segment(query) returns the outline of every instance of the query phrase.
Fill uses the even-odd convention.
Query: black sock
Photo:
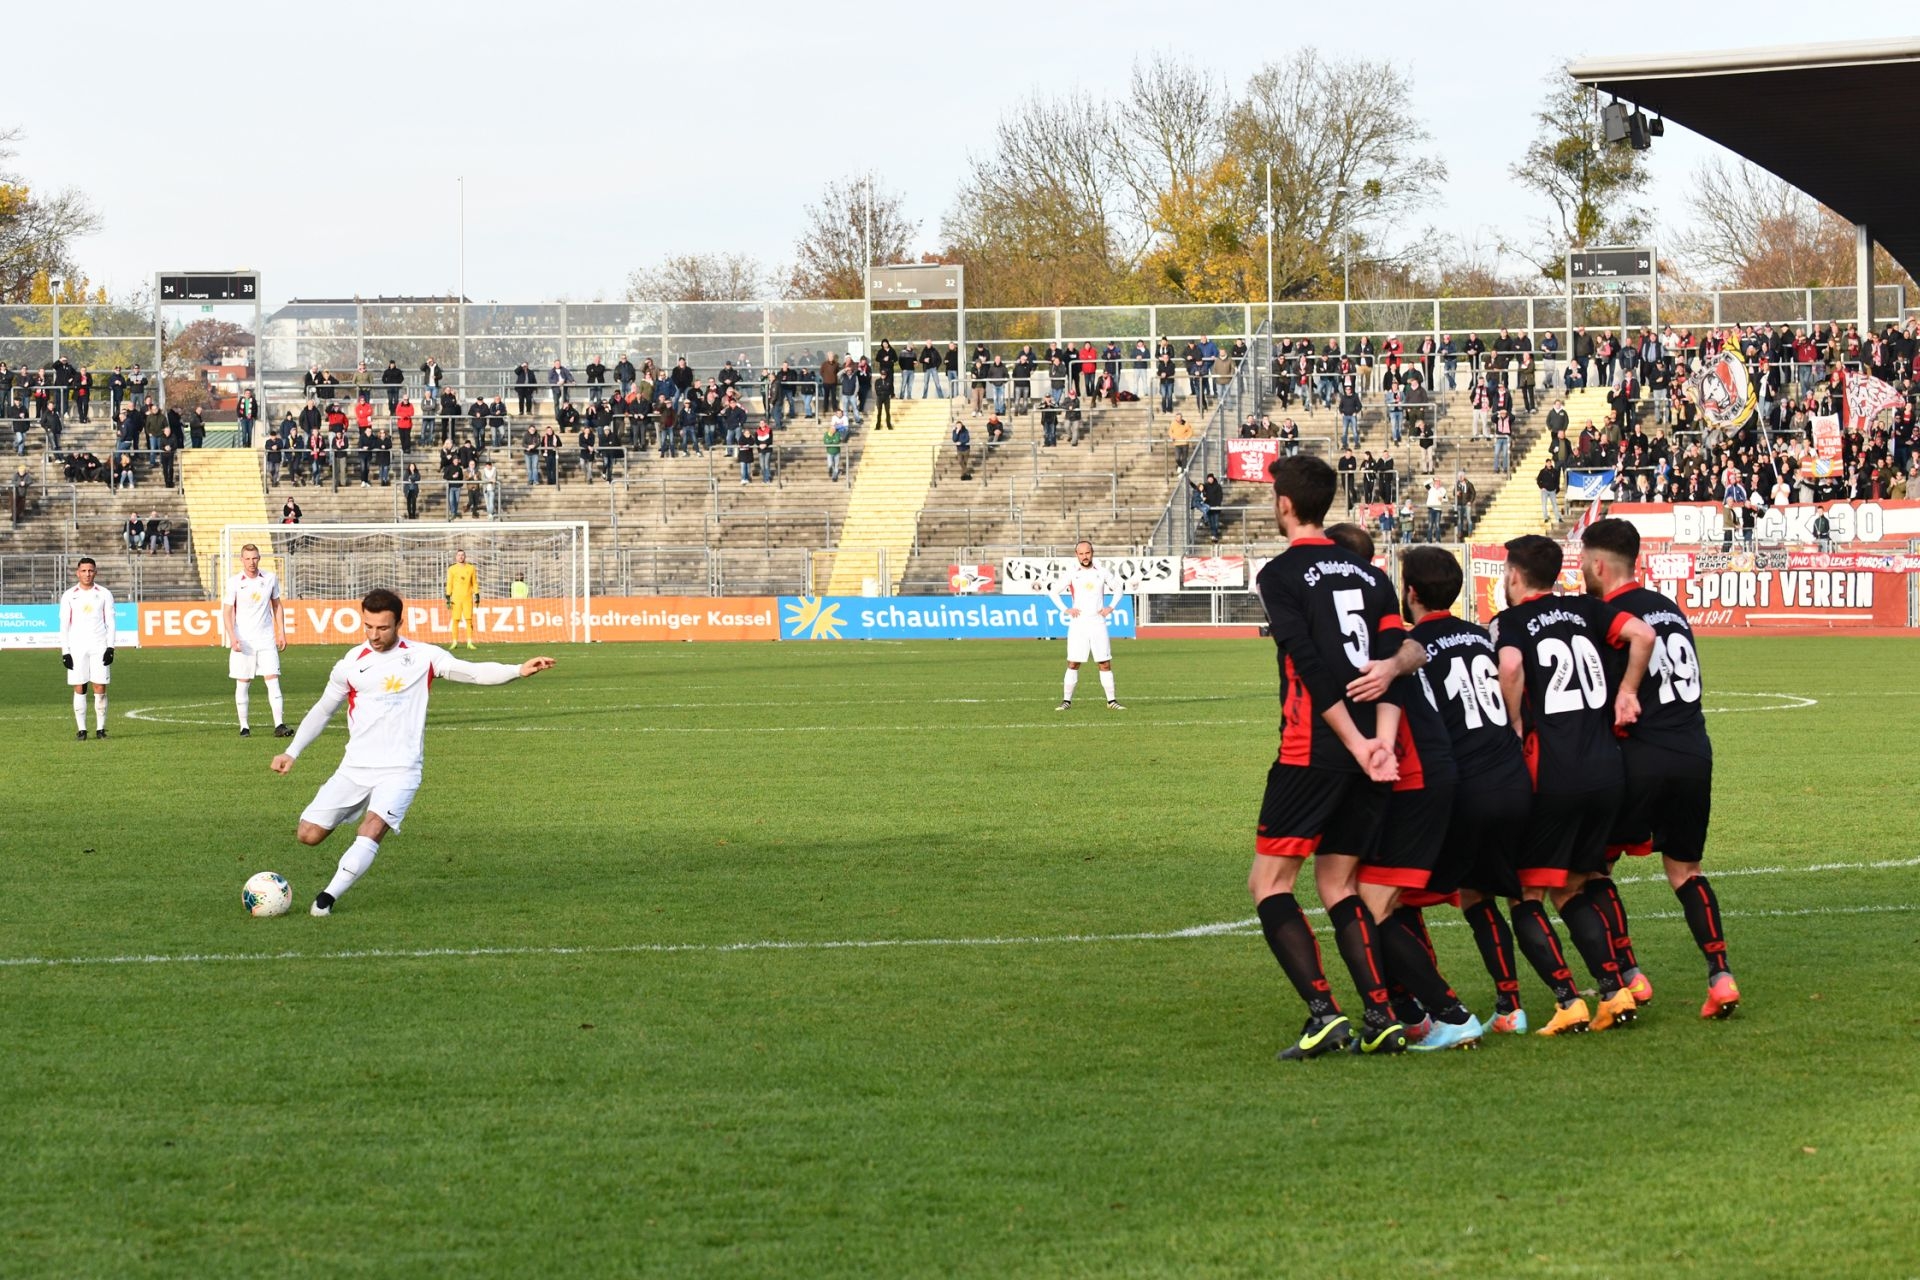
[[[1316,938],[1292,893],[1270,895],[1257,904],[1257,911],[1266,940],[1276,959],[1313,1016],[1326,1016],[1338,1012],[1338,1006],[1332,996],[1324,971]]]
[[[1690,929],[1707,962],[1710,976],[1727,971],[1726,946],[1717,897],[1705,876],[1693,875],[1676,890]]]
[[[1570,1002],[1578,997],[1558,939],[1541,903],[1527,899],[1512,907],[1513,932],[1518,946],[1561,1005]]]
[[[1600,997],[1605,1000],[1617,993],[1620,986],[1618,962],[1615,958],[1610,934],[1605,921],[1592,901],[1581,891],[1573,895],[1559,908],[1562,921],[1568,925],[1569,934],[1599,986]]]
[[[1483,900],[1465,909],[1464,913],[1472,931],[1486,967],[1495,984],[1497,1013],[1509,1013],[1522,1007],[1515,965],[1514,938],[1508,923],[1493,900]]]
[[[1638,968],[1623,903],[1616,886],[1610,877],[1602,876],[1589,880],[1584,892],[1594,904],[1608,928],[1617,962],[1623,973]]]
[[[1441,975],[1420,935],[1397,912],[1379,927],[1378,934],[1389,972],[1409,989],[1438,1020],[1452,1023],[1465,1022],[1466,1011]]]
[[[1391,1016],[1385,966],[1378,939],[1378,932],[1358,895],[1352,895],[1328,907],[1329,917],[1334,926],[1338,947],[1359,992],[1368,1016],[1377,1019]]]

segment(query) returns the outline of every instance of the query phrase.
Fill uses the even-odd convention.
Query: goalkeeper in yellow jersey
[[[446,571],[445,594],[451,615],[452,637],[449,648],[459,644],[461,626],[466,627],[467,647],[471,650],[477,647],[474,642],[475,624],[475,607],[479,596],[477,569],[467,561],[466,553],[462,550],[456,552],[456,560]]]

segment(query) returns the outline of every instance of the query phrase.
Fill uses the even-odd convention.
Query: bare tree
[[[1327,60],[1308,47],[1286,62],[1269,63],[1256,72],[1226,117],[1224,142],[1247,186],[1239,203],[1243,217],[1258,218],[1265,203],[1265,169],[1272,167],[1274,217],[1274,292],[1278,298],[1330,293],[1338,253],[1366,250],[1375,258],[1394,254],[1386,236],[1415,221],[1447,177],[1445,162],[1427,153],[1430,140],[1411,99],[1411,81],[1390,63],[1359,59]]]
[[[1108,140],[1111,164],[1127,187],[1130,221],[1145,225],[1153,222],[1164,194],[1193,187],[1210,177],[1221,156],[1223,121],[1229,95],[1217,76],[1163,54],[1146,61],[1133,63],[1127,95],[1112,110],[1113,128]]]
[[[970,297],[990,306],[1096,305],[1118,300],[1150,237],[1146,225],[1128,218],[1124,194],[1112,180],[1116,136],[1108,107],[1089,96],[1077,93],[1058,98],[1034,97],[1018,105],[998,122],[990,151],[970,157],[961,189],[942,223],[944,255],[967,266]]]
[[[1535,224],[1530,244],[1504,246],[1532,260],[1543,275],[1556,281],[1564,277],[1566,251],[1595,244],[1631,242],[1649,233],[1651,217],[1637,201],[1650,181],[1644,154],[1624,144],[1606,144],[1591,92],[1560,70],[1548,77],[1548,89],[1537,116],[1538,132],[1510,173],[1517,182],[1544,197],[1552,208],[1549,216]]]
[[[1743,289],[1800,289],[1851,285],[1855,275],[1855,242],[1851,224],[1787,182],[1742,160],[1729,164],[1713,158],[1696,170],[1687,201],[1692,223],[1677,245],[1682,260],[1718,285]],[[1883,250],[1875,249],[1875,280],[1880,283],[1912,283]]]
[[[850,176],[828,182],[817,201],[804,207],[805,227],[795,246],[795,261],[787,277],[787,295],[799,299],[848,299],[864,297],[870,214],[871,260],[875,265],[911,261],[913,239],[919,232],[919,223],[905,217],[901,196],[865,176]]]
[[[37,194],[4,164],[15,155],[12,145],[22,136],[18,129],[0,130],[0,303],[28,302],[35,277],[79,275],[70,242],[98,230],[101,222],[84,195],[71,190]]]
[[[637,269],[630,274],[627,285],[627,301],[728,301],[760,299],[767,294],[768,274],[760,262],[748,254],[684,253],[669,255],[651,267]]]

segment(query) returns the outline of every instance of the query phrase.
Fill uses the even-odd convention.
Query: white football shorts
[[[280,654],[270,637],[264,644],[250,641],[242,636],[239,650],[229,650],[229,670],[230,678],[237,681],[249,681],[257,677],[277,677],[280,673]]]
[[[1089,660],[1100,662],[1111,662],[1111,647],[1108,627],[1105,620],[1095,616],[1092,622],[1075,619],[1070,623],[1068,634],[1068,662],[1083,663]]]
[[[398,831],[421,783],[421,771],[410,769],[353,769],[343,766],[325,782],[301,816],[301,820],[331,830],[370,811],[380,817],[391,830]]]
[[[70,687],[85,684],[109,685],[111,671],[104,661],[104,650],[71,650],[72,670],[65,674],[65,682]]]

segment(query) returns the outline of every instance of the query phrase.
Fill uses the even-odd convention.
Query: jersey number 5
[[[1334,590],[1332,597],[1342,632],[1347,638],[1343,651],[1355,669],[1365,669],[1370,657],[1369,635],[1364,616],[1364,593],[1359,589]]]
[[[1606,678],[1599,654],[1591,639],[1583,635],[1575,635],[1565,640],[1555,637],[1547,637],[1539,640],[1536,651],[1540,664],[1552,671],[1542,702],[1542,714],[1550,715],[1587,708],[1598,709],[1606,702]]]

